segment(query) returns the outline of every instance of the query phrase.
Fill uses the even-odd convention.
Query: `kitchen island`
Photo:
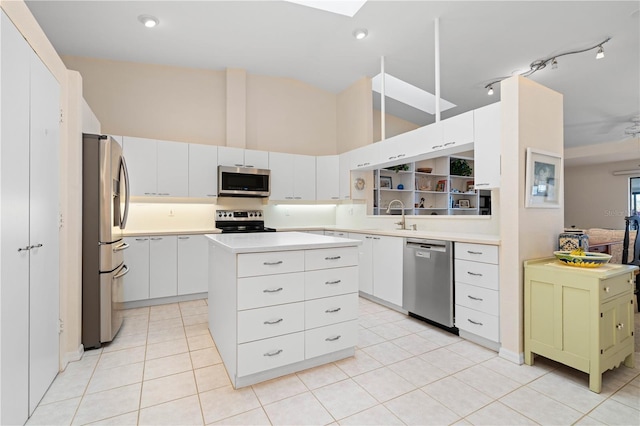
[[[234,388],[238,388],[348,357],[354,354],[357,341],[358,277],[358,240],[294,232],[272,233],[251,233],[207,235],[209,242],[209,328]]]

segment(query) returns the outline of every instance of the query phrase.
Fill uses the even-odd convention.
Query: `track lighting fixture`
[[[569,51],[565,52],[546,58],[537,60],[532,62],[529,69],[518,75],[526,77],[530,76],[536,72],[546,67],[549,62],[551,65],[552,69],[557,69],[557,58],[563,56],[586,52],[598,48],[596,59],[604,58],[604,52],[603,45],[612,39],[608,36],[605,40],[591,47],[579,50]],[[500,77],[488,83],[484,86],[488,91],[488,95],[492,95],[493,91],[492,86],[509,77]]]

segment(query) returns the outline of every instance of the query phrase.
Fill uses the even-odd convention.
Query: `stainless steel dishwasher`
[[[406,238],[404,250],[403,287],[403,308],[409,312],[436,323],[449,328],[453,328],[453,290],[452,267],[452,242],[435,240],[412,238]]]

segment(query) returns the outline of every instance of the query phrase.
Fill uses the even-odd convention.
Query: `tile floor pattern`
[[[605,373],[602,394],[588,391],[588,375],[539,357],[534,366],[519,366],[498,357],[496,353],[416,320],[361,298],[359,339],[355,357],[233,391],[207,327],[207,303],[203,300],[128,310],[123,326],[115,340],[101,349],[87,351],[82,360],[71,363],[56,379],[27,424],[56,425],[81,424],[125,425],[280,424],[400,425],[437,424],[517,425],[521,424],[640,425],[640,368],[631,369],[623,367]]]

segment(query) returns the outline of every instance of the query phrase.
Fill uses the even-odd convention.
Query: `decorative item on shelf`
[[[468,164],[467,160],[461,159],[452,159],[450,165],[450,174],[457,176],[472,176],[472,169]]]
[[[392,178],[388,176],[380,176],[380,188],[383,189],[391,189],[392,187]]]
[[[468,192],[473,192],[475,189],[474,181],[472,179],[471,181],[467,181],[466,186],[467,189],[465,190]]]
[[[466,199],[460,199],[459,201],[458,199],[459,208],[470,208],[470,200]]]
[[[439,192],[446,192],[446,185],[447,181],[445,180],[439,180],[437,183],[436,187],[436,191]]]
[[[398,190],[402,190],[404,189],[404,185],[402,184],[398,184],[397,187]]]
[[[388,170],[395,171],[396,173],[400,171],[408,171],[410,167],[409,164],[402,164],[400,165],[399,165],[388,167],[385,169]]]
[[[425,198],[420,198],[419,208],[424,208],[424,206]]]
[[[612,256],[604,253],[594,253],[586,252],[580,249],[578,249],[571,251],[554,251],[555,257],[561,262],[566,265],[578,267],[591,268],[599,267],[609,262]]]
[[[430,167],[426,167],[428,168],[419,168],[418,167],[417,172],[424,173],[431,173],[433,169]]]

